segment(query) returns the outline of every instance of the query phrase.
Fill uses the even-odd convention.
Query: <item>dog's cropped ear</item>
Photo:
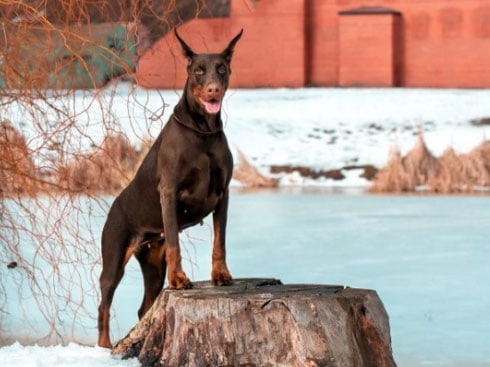
[[[180,36],[177,31],[177,27],[176,29],[175,27],[174,32],[177,39],[181,45],[184,55],[187,58],[189,66],[191,64],[193,56],[195,56],[195,55],[194,51],[190,48]]]
[[[222,54],[227,61],[230,62],[233,54],[234,48],[236,44],[241,37],[243,33],[243,29],[241,29],[241,30],[230,42],[227,47],[223,50]]]

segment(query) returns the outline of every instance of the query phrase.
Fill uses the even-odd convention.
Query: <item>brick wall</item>
[[[233,0],[230,18],[192,20],[180,28],[181,34],[197,52],[212,52],[221,51],[227,43],[241,28],[245,29],[244,35],[238,44],[232,66],[236,71],[233,75],[231,81],[233,87],[277,87],[373,85],[400,85],[410,87],[490,87],[490,2],[485,0],[255,0]],[[181,88],[185,79],[185,64],[172,34],[168,34],[140,59],[137,75],[140,84],[146,87],[171,88]],[[340,12],[364,6],[378,6],[392,9],[400,13],[400,17],[385,17],[381,19],[362,17],[355,19],[360,23],[341,24]],[[379,20],[378,26],[386,30],[370,39],[356,39],[355,34],[341,33],[341,29],[370,28]],[[388,18],[394,18],[395,28],[381,24]],[[357,65],[346,54],[357,52]],[[394,75],[391,81],[386,78],[392,68]],[[374,68],[378,61],[386,64],[382,67]],[[394,57],[393,65],[388,66],[388,60]],[[388,44],[391,38],[393,42],[390,51]]]
[[[431,1],[428,7],[419,1],[412,4],[407,1],[407,7],[404,11],[405,49],[405,85],[410,86],[465,87],[490,87],[490,32],[490,4],[487,0],[474,1]]]
[[[304,31],[305,13],[304,0],[260,0],[254,3],[242,0],[233,0],[230,18],[202,19],[195,19],[179,27],[179,33],[195,52],[221,52],[232,38],[243,28],[244,34],[236,47],[231,69],[240,71],[231,75],[231,86],[244,88],[263,87],[300,87],[305,85],[305,42]],[[149,88],[181,88],[185,81],[185,61],[181,54],[180,46],[176,42],[172,32],[161,39],[146,53],[139,60],[137,75],[139,85]]]

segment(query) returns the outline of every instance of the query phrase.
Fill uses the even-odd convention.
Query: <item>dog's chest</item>
[[[214,210],[222,197],[225,190],[231,174],[231,157],[227,157],[226,153],[217,155],[210,153],[208,154],[202,154],[193,163],[190,168],[182,178],[178,192],[178,216],[186,222],[189,221],[199,220],[206,216]]]

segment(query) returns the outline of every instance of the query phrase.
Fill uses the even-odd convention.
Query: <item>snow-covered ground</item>
[[[364,89],[305,89],[285,90],[231,91],[226,110],[228,115],[227,131],[232,143],[259,165],[284,164],[301,165],[325,169],[336,168],[351,164],[373,164],[380,167],[386,163],[391,147],[396,146],[404,153],[414,146],[416,132],[420,128],[423,132],[429,147],[437,156],[451,145],[458,151],[467,151],[486,138],[490,138],[490,126],[476,127],[470,124],[470,120],[490,116],[490,90]]]
[[[94,367],[133,367],[140,366],[139,362],[135,359],[129,360],[122,360],[116,357],[112,357],[109,350],[103,348],[83,346],[73,343],[66,346],[57,345],[45,347],[35,346],[24,346],[18,342],[9,346],[0,348],[0,359],[2,366],[7,367],[85,367],[89,366]]]
[[[390,315],[394,353],[400,367],[431,366],[490,366],[486,338],[490,322],[487,311],[490,306],[487,259],[490,255],[488,197],[395,197],[352,195],[327,195],[302,191],[298,193],[234,194],[230,203],[229,246],[230,266],[235,277],[276,276],[287,282],[311,282],[336,283],[377,289]],[[403,154],[415,144],[417,128],[422,130],[429,149],[438,156],[450,145],[458,152],[466,152],[490,137],[490,125],[476,126],[470,120],[490,117],[490,90],[353,89],[229,90],[224,105],[225,130],[233,149],[239,149],[264,172],[272,165],[295,165],[327,169],[353,164],[385,165],[391,148],[396,145]],[[60,210],[67,225],[66,242],[70,244],[73,225],[83,224],[88,246],[75,256],[76,266],[69,276],[63,276],[73,264],[69,256],[58,269],[48,269],[42,276],[49,286],[60,279],[72,285],[67,289],[54,287],[51,303],[47,305],[16,286],[30,286],[20,269],[0,269],[0,283],[6,288],[0,294],[0,337],[31,343],[51,330],[39,309],[60,308],[52,321],[71,338],[93,345],[95,341],[95,317],[97,301],[97,279],[101,265],[87,260],[85,252],[96,255],[107,204],[84,203],[84,198],[56,202],[42,201],[32,206],[41,214],[45,205],[52,216],[39,221],[37,230],[46,231],[45,241],[60,258],[70,251],[69,246],[58,253],[51,232],[59,222],[55,213]],[[98,144],[108,132],[123,130],[136,145],[147,136],[156,137],[179,97],[179,92],[135,90],[128,84],[108,87],[94,99],[92,92],[77,92],[75,97],[51,101],[59,107],[58,112],[27,109],[11,105],[2,109],[2,118],[7,118],[25,134],[30,148],[37,153],[37,164],[49,165],[50,148],[39,136],[47,130],[65,138],[59,142],[72,150],[89,150],[92,144]],[[0,366],[136,366],[136,361],[121,361],[102,349],[77,345],[42,347],[16,344],[0,348]],[[132,260],[115,299],[117,322],[113,319],[113,337],[121,337],[136,321],[136,310],[141,299],[141,278],[137,265]],[[188,274],[195,280],[209,278],[209,224],[185,236],[188,244]],[[313,182],[292,174],[281,178],[282,185],[361,186],[367,184],[353,175],[343,182]],[[29,247],[35,235],[26,230],[21,249],[26,257],[33,256],[40,269],[46,266],[41,254]],[[73,301],[83,297],[86,305],[80,310],[57,296],[68,290]],[[77,127],[69,132],[56,121],[75,115]],[[301,260],[295,255],[299,250],[306,255]],[[77,206],[80,211],[69,211],[70,206]],[[18,209],[19,217],[28,206]],[[264,215],[257,219],[257,210]],[[277,257],[278,245],[282,255]]]
[[[490,125],[474,125],[472,120],[490,117],[490,90],[392,89],[362,89],[311,88],[299,89],[229,90],[225,98],[223,114],[227,136],[233,150],[240,149],[250,161],[266,173],[271,165],[295,165],[321,169],[337,169],[348,165],[371,164],[380,167],[386,163],[394,146],[403,154],[414,146],[417,132],[422,131],[429,149],[436,155],[441,155],[446,148],[452,147],[459,153],[467,152],[490,137]],[[135,88],[126,82],[108,86],[103,92],[78,91],[75,95],[51,100],[49,105],[39,101],[40,109],[34,109],[30,104],[10,105],[2,111],[3,118],[8,119],[25,134],[32,150],[38,153],[36,164],[47,166],[52,155],[44,135],[54,133],[61,138],[56,142],[71,151],[87,150],[100,143],[106,134],[121,130],[138,146],[143,138],[156,137],[179,99],[180,91],[158,91]],[[305,180],[294,174],[283,175],[281,185],[328,185],[353,186],[366,185],[365,181],[359,179],[356,171],[341,182]],[[76,123],[76,128],[69,128],[71,123]],[[74,116],[72,121],[66,116]]]

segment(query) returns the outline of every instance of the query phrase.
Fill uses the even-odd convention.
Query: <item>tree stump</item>
[[[153,306],[132,330],[114,347],[113,354],[119,354],[126,358],[137,357],[144,366],[329,366],[335,367],[358,366],[388,367],[396,365],[392,356],[388,316],[380,299],[375,291],[326,285],[282,285],[278,279],[238,279],[229,287],[212,287],[209,282],[196,282],[191,290],[163,290]]]

